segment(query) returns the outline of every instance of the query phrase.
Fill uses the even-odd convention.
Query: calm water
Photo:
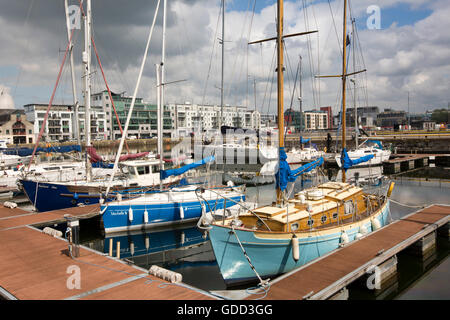
[[[104,253],[109,252],[110,239],[113,240],[114,256],[116,243],[120,240],[121,254],[121,259],[125,259],[145,269],[149,269],[154,264],[181,273],[183,277],[183,282],[205,290],[221,290],[232,289],[226,287],[219,271],[207,234],[194,224],[175,229],[169,228],[144,232],[127,233],[102,236],[97,228],[89,231],[89,227],[85,228],[81,236],[83,244]],[[449,272],[449,249],[448,240],[439,240],[435,254],[426,261],[403,254],[399,254],[397,279],[391,285],[382,292],[372,292],[362,289],[356,284],[349,285],[350,299],[450,299]],[[391,216],[395,220],[419,209],[413,206],[420,206],[435,203],[450,204],[450,183],[443,181],[413,181],[397,178],[395,188],[391,198],[410,207],[391,203]],[[275,200],[275,191],[274,184],[255,187],[248,187],[246,193],[248,200],[268,204]],[[302,186],[307,187],[318,182],[317,178],[311,178],[296,182],[294,192],[301,190]],[[449,170],[441,167],[434,170]],[[220,180],[219,176],[214,178]]]

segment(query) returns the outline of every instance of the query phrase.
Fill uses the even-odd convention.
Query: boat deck
[[[284,300],[311,299],[326,299],[366,273],[368,267],[379,265],[399,252],[450,221],[450,206],[442,205],[433,205],[409,215],[386,226],[366,236],[360,240],[352,242],[348,245],[332,252],[304,266],[283,275],[273,281],[264,299]],[[246,299],[255,299],[253,294]]]
[[[85,216],[94,211],[98,213],[98,205],[87,206],[82,208],[74,208],[43,213],[31,213],[18,208],[11,209],[0,206],[0,296],[6,299],[46,300],[75,299],[102,299],[195,300],[216,299],[208,293],[184,284],[172,284],[148,274],[147,270],[129,265],[118,259],[106,256],[86,247],[80,246],[80,255],[76,258],[72,258],[69,253],[67,240],[61,238],[53,237],[30,225],[63,219],[65,214],[81,217]]]

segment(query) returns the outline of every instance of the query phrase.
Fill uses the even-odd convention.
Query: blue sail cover
[[[374,154],[370,154],[359,158],[354,160],[351,160],[345,148],[343,148],[341,156],[341,164],[345,171],[352,166],[361,163],[366,162],[373,158],[374,156]]]
[[[199,161],[186,165],[182,167],[168,170],[161,170],[160,173],[160,179],[162,180],[170,176],[173,176],[180,175],[189,170],[196,168],[205,164],[209,162],[211,162],[215,160],[215,156],[210,156],[208,157],[203,159]]]
[[[310,141],[310,139],[304,139],[301,135],[300,137],[300,143],[303,144],[304,144]]]
[[[40,148],[40,147],[36,149],[36,153],[42,152],[47,153],[55,152],[60,153],[66,153],[74,151],[79,152],[81,152],[81,146],[79,145],[70,145],[68,146],[56,146],[45,148]],[[12,155],[27,156],[32,155],[34,148],[9,148],[2,151],[5,154]]]
[[[323,162],[323,157],[320,158],[314,161],[300,167],[294,170],[291,170],[286,160],[288,158],[285,151],[283,146],[279,151],[279,169],[275,176],[276,176],[276,180],[277,186],[282,191],[286,189],[288,182],[295,182],[296,178],[300,175],[312,170],[316,167],[321,165]]]
[[[107,163],[100,161],[92,163],[91,162],[91,166],[94,168],[100,168],[113,169],[114,165],[113,163]]]

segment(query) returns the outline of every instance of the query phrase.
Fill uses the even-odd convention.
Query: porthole
[[[77,201],[74,199],[72,199],[71,202],[73,205],[76,205]]]
[[[86,204],[89,204],[90,203],[89,199],[87,199],[83,202]]]
[[[327,220],[327,216],[326,215],[322,215],[321,220],[321,221],[323,225]]]
[[[338,218],[338,214],[336,211],[334,214],[333,212],[332,219],[337,219]]]
[[[314,219],[310,219],[307,221],[307,225],[309,226],[312,226],[314,223]]]
[[[295,231],[298,230],[299,226],[299,224],[298,223],[295,223],[291,224],[291,231]]]

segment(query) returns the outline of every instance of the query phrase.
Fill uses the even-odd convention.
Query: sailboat
[[[380,165],[385,161],[389,160],[391,154],[390,150],[383,147],[381,141],[372,139],[367,139],[360,144],[359,143],[359,136],[358,115],[356,101],[356,73],[354,73],[354,78],[349,80],[354,84],[353,104],[355,135],[355,149],[347,152],[349,158],[353,161],[369,155],[374,155],[367,161],[359,161],[359,163],[354,163],[352,167],[358,167]],[[352,41],[353,70],[356,70],[356,64],[355,60],[356,54],[355,47],[356,43],[355,30],[356,32],[355,19],[352,19]],[[336,162],[340,168],[343,166],[341,157],[342,155],[338,153],[335,157]]]
[[[297,193],[293,198],[289,197],[288,183],[294,182],[296,177],[321,165],[323,157],[294,170],[290,169],[286,159],[283,135],[279,134],[279,164],[276,176],[277,198],[276,204],[243,211],[239,214],[221,221],[217,220],[203,226],[209,229],[209,236],[220,271],[226,284],[230,285],[247,281],[259,280],[259,285],[263,287],[269,283],[269,277],[287,272],[380,228],[389,222],[389,198],[393,183],[386,194],[368,194],[359,187],[345,182],[345,171],[343,171],[343,182],[327,182]],[[278,111],[279,131],[283,133],[283,72],[283,39],[289,35],[283,35],[283,0],[278,0],[277,29],[278,63]],[[346,53],[344,41],[342,80],[343,99],[342,106],[345,116],[345,84],[347,75],[346,68]],[[346,23],[347,1],[344,0],[344,39],[346,34]],[[343,130],[343,149],[345,150],[345,130]]]
[[[159,160],[160,188],[154,192],[140,193],[135,193],[134,197],[124,200],[121,194],[117,194],[114,201],[102,203],[100,207],[105,233],[144,229],[176,224],[187,223],[198,220],[202,216],[214,210],[221,210],[223,215],[226,215],[226,209],[234,207],[245,201],[245,197],[242,187],[228,186],[220,186],[206,191],[195,185],[180,186],[163,191],[162,181],[170,177],[176,177],[191,169],[215,160],[214,155],[176,169],[163,170],[162,121],[162,111],[164,103],[164,88],[166,84],[164,78],[165,52],[166,0],[164,0],[163,12],[162,47],[161,63],[156,64],[157,91],[158,131],[158,148]],[[114,175],[116,171],[134,106],[135,99],[143,71],[154,26],[158,12],[160,1],[158,1],[155,12],[133,97],[125,126],[124,133],[120,142],[110,181],[105,193],[105,198],[108,198]]]
[[[90,82],[91,74],[91,41],[95,45],[91,33],[91,1],[88,0],[84,16],[85,32],[85,46],[83,54],[85,115],[85,147],[88,154],[84,166],[85,175],[72,177],[69,181],[57,181],[49,179],[37,179],[32,175],[26,175],[19,180],[20,186],[37,211],[47,211],[98,203],[102,199],[107,202],[113,198],[103,198],[102,195],[108,187],[109,179],[111,172],[105,172],[103,168],[92,169],[91,161],[97,161],[98,156],[91,146],[90,119],[91,86]],[[113,193],[120,192],[128,194],[131,187],[133,193],[139,191],[143,192],[151,191],[161,185],[159,160],[150,158],[144,158],[125,161],[121,161],[120,168],[121,174],[116,176],[111,186]],[[181,182],[180,177],[168,177],[163,184],[166,189]],[[95,171],[100,171],[104,174],[96,178]],[[71,36],[69,36],[69,44],[67,48],[71,48]],[[33,155],[38,149],[37,142]],[[44,131],[42,126],[40,135]],[[74,101],[76,107],[78,102]]]
[[[300,136],[299,140],[300,148],[293,147],[287,154],[287,162],[291,165],[305,163],[303,162],[319,159],[317,158],[323,157],[325,153],[322,151],[320,151],[311,145],[311,138],[307,139],[303,138],[303,113],[302,109],[303,105],[302,86],[302,58],[300,55],[299,62],[298,72],[299,78],[299,96],[298,98],[300,106]],[[309,142],[309,147],[304,145]]]

